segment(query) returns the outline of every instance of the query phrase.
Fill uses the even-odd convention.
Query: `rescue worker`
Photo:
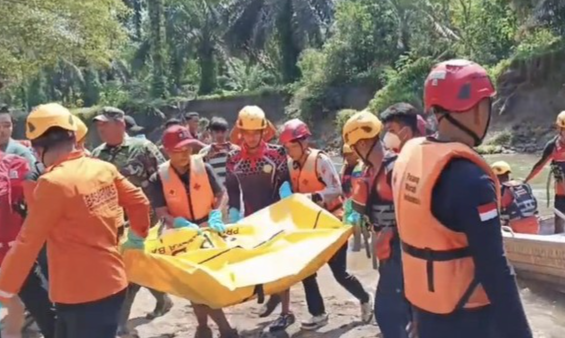
[[[128,137],[125,131],[125,114],[122,110],[112,107],[103,107],[100,115],[95,116],[93,120],[96,126],[99,135],[103,143],[92,151],[92,156],[115,165],[123,176],[136,186],[143,189],[146,194],[150,176],[158,171],[158,166],[166,161],[157,147],[150,140]],[[172,307],[172,300],[164,293],[149,289],[157,301],[154,311],[146,315],[148,319],[153,319],[169,312]],[[132,283],[129,288],[124,307],[120,330],[124,334],[128,332],[127,323],[133,302],[141,286]],[[153,215],[152,220],[152,225],[158,224],[158,218]]]
[[[113,165],[87,157],[75,147],[76,123],[69,111],[58,104],[52,103],[39,106],[28,115],[26,122],[26,134],[47,169],[39,179],[35,191],[36,207],[31,208],[16,242],[4,260],[0,272],[0,299],[10,299],[19,291],[45,242],[48,244],[48,263],[50,271],[49,291],[51,300],[55,302],[57,314],[57,338],[114,338],[118,327],[119,317],[127,286],[127,278],[118,243],[118,233],[122,216],[121,208],[125,209],[131,224],[130,237],[126,245],[142,241],[141,237],[147,236],[149,225],[149,202],[142,192],[122,176]]]
[[[292,191],[308,195],[313,201],[333,214],[341,220],[343,216],[343,199],[340,179],[332,161],[326,154],[309,146],[309,139],[312,135],[307,125],[299,119],[292,119],[284,124],[282,132],[279,139],[285,148],[289,157],[288,164],[290,175]],[[333,257],[329,260],[328,264],[337,282],[356,298],[360,302],[361,310],[361,317],[364,323],[370,322],[373,314],[372,296],[366,291],[356,277],[347,272],[347,243],[345,243]],[[315,274],[303,280],[307,304],[312,317],[302,323],[302,329],[309,330],[314,330],[327,324],[328,318]]]
[[[230,142],[228,138],[229,134],[229,127],[227,122],[225,119],[217,117],[213,117],[209,126],[212,138],[212,143],[201,150],[200,154],[204,156],[204,160],[211,165],[221,183],[224,184],[226,175],[226,162],[228,153],[238,148],[237,146]]]
[[[511,179],[511,167],[506,161],[497,161],[490,166],[497,177],[498,181],[501,186],[501,213],[500,215],[501,225],[508,226],[516,233],[533,234],[538,234],[540,229],[540,225],[538,217],[538,212],[537,201],[530,186],[526,183]]]
[[[533,168],[524,181],[527,183],[536,177],[543,169],[546,164],[551,161],[551,170],[550,175],[552,175],[554,180],[554,192],[555,234],[565,232],[565,111],[561,111],[556,118],[556,127],[558,132],[556,136],[545,145],[542,156],[538,162],[534,164]]]
[[[362,172],[362,161],[360,161],[356,153],[345,143],[342,148],[342,153],[343,163],[340,174],[342,190],[346,200],[344,204],[345,211],[352,206],[350,200],[353,190],[353,182]],[[352,252],[359,252],[361,249],[361,227],[355,225],[353,235],[353,245]]]
[[[387,108],[379,115],[386,132],[383,139],[384,144],[388,149],[398,153],[404,144],[409,140],[416,137],[425,136],[426,132],[425,121],[419,114],[415,107],[407,103],[397,103]]]
[[[239,113],[232,135],[237,134],[241,142],[241,147],[228,153],[226,165],[226,186],[229,198],[228,213],[230,223],[235,223],[243,217],[269,206],[290,195],[289,178],[286,153],[283,147],[266,143],[264,134],[271,125],[267,119],[263,110],[257,106],[245,106]],[[290,302],[287,294],[283,294],[283,300],[279,295],[271,296],[260,312],[260,317],[265,317],[271,314],[282,300],[282,309],[280,317],[270,325],[270,331],[277,331],[284,330],[295,322],[295,316],[290,310]]]
[[[164,220],[167,227],[172,228],[194,228],[207,227],[216,232],[223,233],[226,229],[222,219],[222,211],[227,204],[227,195],[223,186],[209,164],[205,164],[201,155],[193,155],[195,146],[202,146],[201,142],[193,138],[187,128],[179,125],[170,127],[165,130],[162,141],[165,150],[170,160],[159,166],[159,172],[150,176],[149,197],[158,217]],[[231,327],[222,310],[213,310],[204,305],[192,304],[198,323],[196,338],[212,337],[212,332],[207,323],[208,315],[215,321],[219,328],[221,337],[237,337],[237,332]]]
[[[383,124],[376,116],[368,111],[362,111],[352,116],[345,124],[342,131],[344,142],[354,150],[365,165],[365,169],[361,177],[356,182],[352,198],[353,214],[346,216],[350,218],[357,213],[366,216],[374,234],[373,249],[373,254],[378,261],[379,281],[376,289],[374,314],[377,322],[384,338],[408,338],[406,328],[411,319],[410,307],[404,296],[403,280],[400,243],[396,221],[392,192],[392,176],[397,154],[386,149],[380,139],[380,135],[383,131]]]
[[[393,190],[397,221],[402,247],[402,260],[406,297],[413,307],[417,332],[420,338],[495,338],[533,338],[523,307],[513,273],[508,263],[504,252],[498,208],[500,192],[495,175],[488,164],[471,148],[480,145],[487,132],[492,112],[492,101],[495,91],[486,70],[478,64],[465,60],[452,60],[436,64],[426,79],[424,89],[425,110],[433,113],[439,123],[436,137],[412,139],[405,144],[395,163],[393,178]]]

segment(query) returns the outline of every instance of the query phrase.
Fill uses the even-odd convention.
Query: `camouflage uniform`
[[[144,139],[129,137],[126,135],[122,144],[117,146],[109,146],[104,143],[93,150],[91,156],[113,164],[117,167],[121,174],[125,176],[132,183],[138,187],[142,188],[145,193],[149,185],[149,177],[158,171],[158,166],[166,161],[155,144],[148,140]],[[136,295],[141,286],[134,284],[130,284],[122,313],[120,327],[125,328]],[[165,294],[155,290],[150,290],[157,301],[156,308],[153,313],[149,315],[155,317],[169,310],[172,303],[169,297]],[[108,118],[117,119],[123,118],[123,112],[117,113],[111,115],[105,114]],[[152,213],[152,224],[157,224],[157,217]]]

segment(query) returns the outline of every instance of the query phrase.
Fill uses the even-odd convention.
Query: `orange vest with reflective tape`
[[[484,306],[490,303],[485,291],[476,279],[474,262],[469,251],[467,238],[465,234],[451,230],[439,222],[431,212],[433,189],[440,175],[448,163],[455,158],[463,158],[472,161],[490,175],[496,186],[498,202],[500,198],[500,188],[496,177],[487,162],[469,147],[461,143],[444,143],[434,142],[424,138],[417,138],[406,143],[396,162],[393,174],[393,184],[394,202],[396,209],[397,224],[402,246],[402,260],[406,298],[416,307],[433,314],[449,314],[462,308],[475,308]]]
[[[159,166],[159,174],[162,182],[163,190],[169,213],[174,217],[182,217],[194,223],[199,224],[206,222],[210,211],[212,210],[215,198],[209,179],[204,162],[201,156],[197,155],[193,155],[190,160],[189,179],[190,187],[188,193],[186,187],[168,161]]]
[[[288,164],[293,191],[299,193],[315,193],[321,191],[325,188],[325,184],[320,178],[317,172],[317,162],[322,153],[320,150],[315,149],[311,149],[304,163],[301,167],[295,166],[294,161],[290,160]],[[340,219],[343,215],[343,200],[341,196],[330,201],[325,202],[324,208]]]

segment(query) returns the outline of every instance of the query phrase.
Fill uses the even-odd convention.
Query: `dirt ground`
[[[277,316],[279,308],[268,318],[258,318],[257,313],[260,307],[255,301],[225,309],[229,320],[239,331],[241,337],[250,338],[258,337],[291,338],[378,338],[379,330],[376,324],[364,324],[360,322],[360,310],[359,303],[339,285],[334,280],[329,269],[325,267],[320,271],[318,279],[322,293],[325,297],[325,304],[330,316],[330,324],[315,332],[301,331],[299,322],[308,316],[301,283],[292,288],[292,307],[297,317],[297,322],[284,333],[274,336],[264,332],[264,328]],[[175,305],[170,313],[153,321],[145,320],[145,314],[154,308],[154,299],[146,290],[142,290],[138,295],[129,324],[135,334],[125,338],[193,338],[196,324],[189,302],[182,299],[174,298]],[[524,288],[521,293],[536,338],[565,338],[565,297],[549,292],[543,288],[539,292]],[[372,269],[370,260],[366,259],[364,251],[357,253],[349,252],[349,270],[360,279],[370,292],[374,292],[379,275]],[[37,335],[30,335],[25,338],[37,337]],[[211,328],[218,332],[212,323]]]
[[[359,304],[354,297],[347,293],[333,278],[329,269],[325,266],[319,273],[318,280],[330,318],[329,324],[316,332],[300,331],[300,321],[308,317],[302,285],[300,284],[292,288],[292,307],[297,317],[297,322],[283,334],[278,334],[273,337],[310,338],[378,338],[379,330],[374,322],[368,325],[360,322],[360,309]],[[153,309],[154,301],[149,293],[144,290],[137,299],[130,324],[137,332],[138,338],[192,338],[196,324],[189,303],[181,299],[175,299],[175,306],[169,314],[152,322],[147,322],[144,318],[145,313]],[[540,295],[528,289],[522,289],[522,295],[536,338],[565,338],[565,300],[561,297],[546,294]],[[241,337],[249,338],[274,336],[264,332],[264,328],[278,315],[279,308],[268,318],[258,318],[257,313],[260,307],[255,301],[225,309],[229,320],[239,331]],[[372,269],[371,261],[365,257],[364,251],[355,254],[349,251],[349,271],[359,278],[370,292],[374,293],[378,279],[378,273]]]

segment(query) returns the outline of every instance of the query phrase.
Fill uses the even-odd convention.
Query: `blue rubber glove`
[[[199,226],[193,223],[182,217],[178,217],[174,219],[173,226],[174,229],[179,229],[183,228],[196,230],[199,233],[201,233],[201,230]]]
[[[281,186],[279,189],[279,195],[281,199],[284,199],[292,195],[293,193],[289,182],[287,181],[285,181]]]
[[[353,210],[352,210],[348,216],[346,218],[346,224],[349,224],[355,226],[359,225],[359,221],[360,223],[361,216],[357,211]]]
[[[222,213],[218,210],[213,210],[209,213],[208,224],[209,228],[214,231],[218,233],[223,233],[226,231],[226,227],[222,219]]]
[[[240,211],[234,208],[230,208],[228,214],[230,223],[235,223],[239,221],[242,217],[241,216]]]
[[[131,249],[144,250],[144,239],[139,236],[134,232],[130,230],[128,231],[127,240],[122,245],[122,249],[127,250],[127,249]]]

